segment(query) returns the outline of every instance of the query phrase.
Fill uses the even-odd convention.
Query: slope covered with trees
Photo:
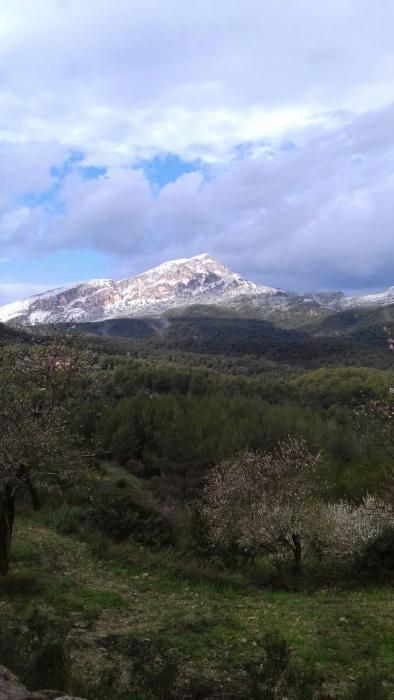
[[[385,341],[379,349],[347,339],[324,349],[325,338],[314,339],[305,331],[290,331],[262,321],[181,315],[147,333],[141,325],[136,337],[116,337],[49,333],[39,328],[27,340],[10,332],[1,349],[0,472],[2,554],[0,661],[15,670],[29,687],[57,686],[89,698],[281,698],[388,698],[394,689],[394,650],[390,632],[393,612],[390,586],[394,573],[392,479],[393,447],[392,358]],[[349,347],[347,358],[340,355],[340,348]]]

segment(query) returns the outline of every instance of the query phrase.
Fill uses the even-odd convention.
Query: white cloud
[[[309,122],[320,115],[341,108],[358,112],[386,104],[394,99],[393,71],[394,67],[394,5],[387,0],[333,0],[329,3],[262,0],[228,0],[188,2],[181,0],[143,0],[110,2],[106,0],[35,0],[3,0],[0,4],[2,34],[0,44],[1,85],[0,94],[1,117],[0,133],[5,139],[26,142],[53,139],[84,148],[94,162],[117,163],[129,160],[139,151],[162,148],[193,156],[198,152],[212,158],[222,157],[229,147],[243,139],[252,140],[271,136]]]
[[[0,283],[0,304],[6,304],[15,300],[16,299],[20,299],[28,297],[46,290],[51,287],[51,285],[28,283],[4,284]]]
[[[394,101],[394,4],[389,0],[332,0],[328,4],[309,0],[227,0],[188,2],[181,0],[83,0],[0,0],[0,243],[2,255],[86,247],[118,255],[120,272],[132,272],[166,258],[210,251],[222,256],[231,266],[262,281],[283,286],[379,286],[393,282],[393,145]],[[122,167],[165,150],[189,159],[200,158],[210,164],[210,181],[205,183],[198,173],[186,175],[154,194],[143,172]],[[102,164],[108,167],[107,175],[92,181],[83,180],[75,168],[61,182],[52,167],[61,167],[72,150],[83,152],[85,164]],[[64,207],[49,211],[48,201],[31,201],[25,196],[56,188]],[[234,163],[234,149],[242,142],[252,142],[251,156]],[[293,141],[297,148],[286,151],[279,148],[284,139]]]
[[[61,192],[66,212],[53,218],[43,207],[15,212],[13,239],[26,249],[45,252],[66,247],[90,247],[119,256],[129,271],[172,257],[195,254],[205,250],[216,253],[235,268],[264,282],[290,288],[381,285],[391,283],[394,263],[393,231],[394,209],[394,140],[392,131],[394,105],[330,129],[311,129],[309,136],[303,133],[303,144],[296,149],[279,151],[272,155],[264,154],[236,162],[226,169],[218,168],[206,182],[199,172],[185,174],[156,193],[152,191],[142,170],[111,168],[104,177],[88,181],[73,173],[65,178]]]

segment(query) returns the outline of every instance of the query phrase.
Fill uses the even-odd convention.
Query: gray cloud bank
[[[170,257],[183,256],[207,250],[214,253],[245,274],[260,280],[289,288],[324,287],[364,288],[388,285],[393,282],[394,252],[394,105],[381,110],[365,114],[338,127],[303,134],[303,144],[298,147],[236,161],[226,168],[213,168],[207,181],[198,171],[184,175],[157,192],[153,191],[142,170],[113,167],[105,175],[93,180],[85,180],[74,171],[64,178],[58,195],[63,208],[54,214],[44,205],[31,208],[22,206],[5,213],[0,228],[1,250],[17,248],[43,253],[64,248],[90,247],[127,258],[126,266],[150,264]],[[48,147],[49,161],[53,158],[53,149]]]
[[[389,0],[335,0],[331,2],[238,0],[162,1],[50,0],[0,2],[0,255],[39,254],[68,248],[89,247],[116,256],[118,274],[131,274],[163,260],[209,251],[256,281],[295,289],[316,288],[368,289],[394,284],[394,83],[394,4]],[[166,150],[187,159],[199,157],[208,165],[209,179],[198,172],[186,174],[156,193],[142,170],[132,166],[140,159]],[[84,153],[83,164],[106,165],[106,175],[88,181],[73,167],[60,177],[59,170],[73,149]],[[247,158],[234,159],[234,148],[244,141],[254,143]],[[53,191],[45,200],[33,194]],[[281,148],[285,140],[293,142],[293,148]]]

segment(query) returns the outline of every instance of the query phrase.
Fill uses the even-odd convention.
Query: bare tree
[[[261,549],[274,553],[286,552],[291,554],[296,572],[300,569],[305,548],[316,536],[316,525],[320,508],[316,473],[320,460],[320,455],[311,452],[304,441],[290,437],[270,452],[261,453],[248,450],[222,462],[211,471],[205,482],[203,512],[212,542],[218,544],[235,543],[238,547],[251,550]]]
[[[64,334],[54,336],[48,341],[30,346],[6,347],[1,349],[0,360],[0,575],[8,572],[17,493],[23,488],[29,491],[35,508],[39,507],[39,492],[51,485],[60,485],[69,479],[80,464],[80,447],[75,423],[78,394],[75,385],[85,377],[91,362],[86,353],[80,349],[72,338]]]

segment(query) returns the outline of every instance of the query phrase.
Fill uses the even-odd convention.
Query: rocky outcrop
[[[84,700],[73,696],[63,695],[60,691],[52,690],[46,690],[30,692],[22,685],[17,677],[10,671],[3,666],[0,666],[0,700]]]

